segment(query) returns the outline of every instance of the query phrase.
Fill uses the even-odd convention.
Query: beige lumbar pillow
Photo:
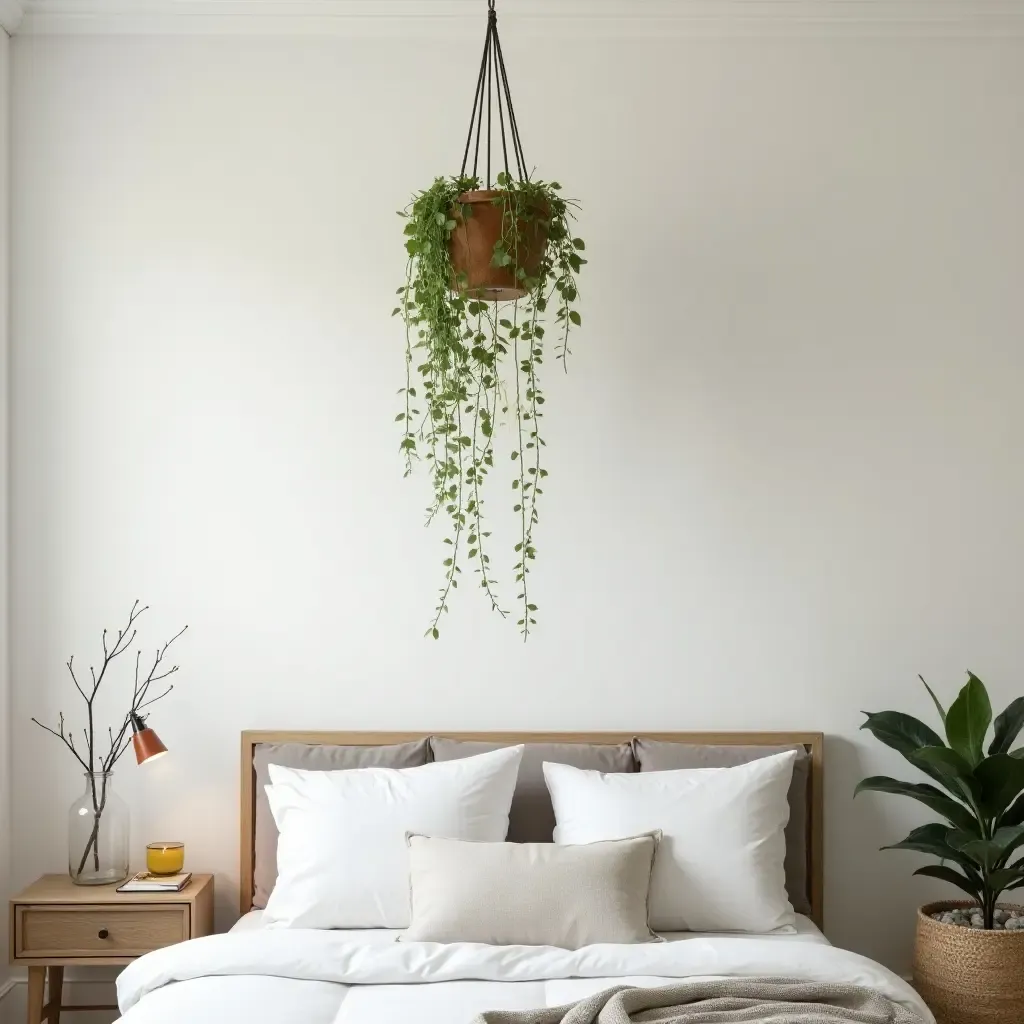
[[[409,834],[411,901],[411,922],[403,941],[470,942],[498,945],[547,945],[573,949],[596,943],[639,943],[660,940],[649,928],[649,891],[659,832],[634,837],[579,845],[496,843],[445,839]]]

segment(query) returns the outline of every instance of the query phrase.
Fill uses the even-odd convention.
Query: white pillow
[[[331,771],[306,771],[269,764],[270,785],[265,788],[278,831],[278,880],[265,909],[264,922],[272,927],[309,928],[406,928],[410,921],[409,866],[406,832],[417,831],[457,839],[499,842],[506,838],[510,805],[524,748],[520,745],[457,760],[403,769],[373,768]]]
[[[761,933],[793,928],[796,918],[785,889],[785,827],[789,815],[788,794],[796,752],[790,751],[734,767],[609,774],[546,762],[542,766],[556,815],[555,843],[578,844],[624,837],[659,829],[664,835],[657,852],[651,887],[651,926],[658,931],[737,931]]]
[[[661,941],[649,928],[649,894],[658,834],[573,846],[550,843],[482,843],[409,835],[412,921],[402,941],[465,942],[499,945],[555,946],[573,950],[596,943],[636,943]]]

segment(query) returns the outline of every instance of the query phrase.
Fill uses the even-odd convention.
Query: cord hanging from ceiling
[[[502,165],[507,178],[513,178],[512,167],[509,162],[509,142],[512,149],[515,177],[522,181],[529,181],[498,31],[495,0],[488,0],[488,18],[484,47],[479,70],[461,170],[462,176],[466,175],[471,147],[473,151],[472,177],[480,177],[480,149],[483,140],[486,188],[492,188],[492,163],[495,119],[500,136]],[[486,110],[486,126],[483,124]]]

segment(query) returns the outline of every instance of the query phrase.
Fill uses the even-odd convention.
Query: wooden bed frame
[[[251,910],[254,890],[255,789],[254,750],[259,743],[298,743],[320,745],[376,746],[421,740],[431,735],[454,739],[508,744],[531,743],[565,743],[610,744],[630,742],[636,736],[663,741],[707,745],[752,745],[761,746],[802,745],[811,755],[810,783],[808,793],[808,876],[810,880],[812,919],[819,928],[823,927],[823,734],[810,732],[452,732],[437,730],[431,732],[305,731],[244,731],[241,737],[240,912],[244,914]]]

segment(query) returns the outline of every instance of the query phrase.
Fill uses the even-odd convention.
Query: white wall
[[[11,791],[11,740],[9,718],[10,689],[8,627],[8,355],[8,251],[9,175],[8,150],[10,95],[10,40],[6,33],[0,29],[0,906],[5,906],[10,891]],[[7,934],[5,928],[0,939],[0,990],[4,987],[8,973],[7,964]]]
[[[610,40],[581,22],[546,37],[508,30],[504,41],[528,158],[584,202],[585,324],[568,377],[549,369],[549,476],[535,581],[542,625],[527,646],[468,592],[460,595],[440,643],[421,640],[441,568],[440,536],[420,529],[426,480],[402,481],[393,416],[403,368],[399,326],[388,316],[403,267],[398,206],[460,157],[478,38],[28,38],[15,41],[13,414],[14,882],[65,866],[65,809],[81,784],[69,756],[27,720],[76,708],[63,660],[94,657],[102,625],[115,626],[137,595],[150,602],[149,647],[188,621],[179,687],[152,720],[174,754],[145,771],[123,762],[117,788],[134,803],[135,853],[151,838],[184,838],[191,868],[216,870],[222,921],[236,900],[238,732],[245,727],[819,729],[827,732],[827,916],[832,939],[905,967],[915,905],[944,889],[910,877],[914,855],[875,852],[922,818],[895,799],[850,797],[861,774],[903,769],[858,730],[861,710],[896,706],[927,716],[918,670],[950,696],[969,666],[988,680],[999,704],[1019,693],[1024,575],[1020,282],[1024,256],[1024,48],[1020,40],[890,37],[863,32]],[[125,670],[110,685],[112,719],[128,701]]]

